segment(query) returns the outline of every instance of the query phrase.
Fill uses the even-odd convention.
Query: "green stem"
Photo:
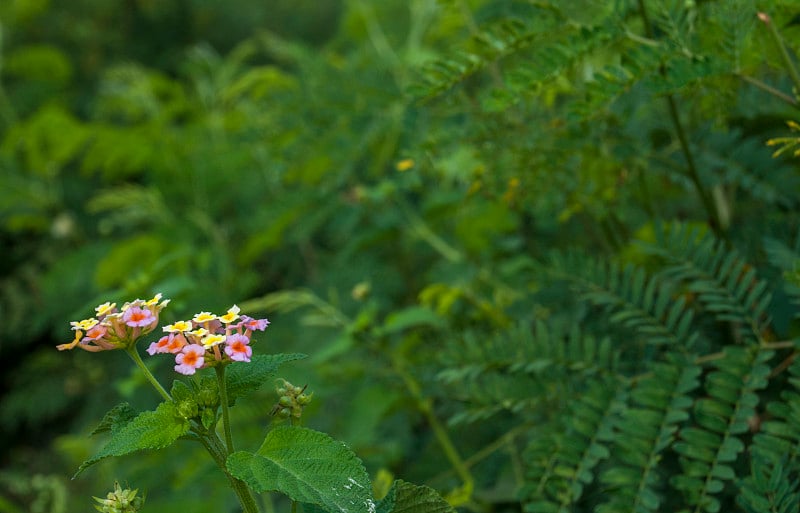
[[[223,421],[223,428],[225,437],[226,447],[229,454],[234,452],[234,447],[231,432],[229,413],[229,409],[227,393],[227,389],[225,381],[225,365],[218,365],[214,367],[217,376]]]
[[[244,482],[231,475],[226,468],[225,463],[228,454],[223,446],[221,441],[215,433],[211,432],[200,436],[201,441],[207,450],[228,479],[242,507],[244,513],[260,513],[259,509],[251,490]]]
[[[151,384],[166,401],[172,402],[172,398],[166,390],[162,386],[153,375],[144,363],[139,355],[135,345],[133,345],[125,349],[127,353],[143,373]]]
[[[769,16],[765,13],[759,11],[758,15],[759,19],[767,26],[774,40],[780,51],[784,63],[794,85],[796,95],[800,94],[800,74],[795,66],[777,29]]]
[[[418,408],[423,414],[431,427],[438,442],[452,466],[455,472],[463,482],[465,489],[471,493],[474,480],[467,466],[459,454],[445,428],[433,411],[430,399],[424,397],[421,387],[416,381],[403,367],[401,362],[395,361],[395,369],[401,377],[415,400]]]
[[[685,131],[680,120],[675,99],[672,94],[667,94],[666,100],[670,117],[681,147],[687,166],[687,173],[701,201],[709,219],[709,224],[716,235],[721,238],[725,238],[725,231],[721,221],[720,216],[711,196],[702,183]],[[654,33],[644,0],[638,0],[638,5],[647,38],[654,39]],[[661,76],[665,75],[663,64],[660,68]]]
[[[759,80],[749,76],[738,73],[735,75],[740,79],[762,90],[788,104],[795,108],[800,108],[800,104],[796,99],[781,91]]]

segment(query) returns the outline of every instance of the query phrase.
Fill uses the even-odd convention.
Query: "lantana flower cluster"
[[[264,331],[270,323],[267,319],[255,319],[246,315],[240,315],[240,308],[234,304],[224,315],[218,315],[207,312],[199,312],[191,320],[179,321],[163,327],[164,336],[150,345],[147,351],[150,355],[169,353],[175,355],[175,371],[185,375],[193,375],[199,369],[237,361],[249,362],[252,355],[251,340],[253,331]],[[118,310],[115,303],[106,302],[96,307],[96,317],[70,323],[76,335],[71,343],[57,345],[58,350],[72,349],[76,347],[93,352],[108,350],[132,348],[138,339],[154,331],[158,324],[160,311],[170,302],[159,293],[150,300],[137,299],[124,305]]]
[[[207,312],[199,312],[191,320],[179,321],[162,328],[166,335],[150,345],[147,351],[151,356],[160,353],[175,354],[175,371],[185,375],[193,375],[199,369],[233,361],[249,362],[252,354],[251,339],[253,331],[264,331],[269,324],[268,319],[255,319],[246,315],[239,315],[240,309],[235,304],[223,315],[218,315]]]
[[[158,293],[150,300],[137,299],[124,304],[119,310],[115,303],[106,302],[96,307],[96,316],[79,321],[74,321],[70,323],[75,333],[74,340],[70,343],[58,345],[57,349],[61,351],[77,347],[92,352],[129,348],[141,337],[148,334],[154,330],[158,324],[160,311],[169,303],[168,299],[162,301],[162,294]]]

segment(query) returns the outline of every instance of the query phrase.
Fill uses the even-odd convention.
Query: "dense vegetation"
[[[164,294],[174,300],[164,318],[172,322],[202,309],[224,310],[233,304],[273,321],[258,351],[309,354],[309,359],[284,366],[287,379],[316,391],[304,422],[347,442],[364,462],[380,497],[395,477],[435,487],[459,508],[481,512],[796,511],[800,500],[800,363],[796,362],[800,284],[800,177],[797,156],[800,8],[795,0],[380,0],[233,2],[114,0],[0,2],[0,309],[4,327],[0,340],[0,512],[82,512],[118,480],[147,491],[146,511],[235,511],[236,503],[218,472],[199,452],[175,450],[99,463],[71,482],[68,478],[104,441],[86,436],[120,395],[141,410],[157,400],[121,354],[57,353],[53,346],[71,340],[69,324],[103,301]],[[267,387],[241,404],[234,430],[241,440],[261,440],[276,397]],[[169,376],[167,360],[152,361],[155,374]]]

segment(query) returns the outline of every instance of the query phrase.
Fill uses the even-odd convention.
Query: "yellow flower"
[[[153,298],[145,302],[146,307],[147,306],[151,306],[155,305],[160,301],[162,297],[162,293],[157,293]]]
[[[226,337],[224,335],[214,334],[210,334],[203,338],[202,341],[203,346],[207,349],[225,342]]]
[[[411,169],[416,165],[413,159],[408,158],[398,161],[395,166],[395,167],[398,172],[404,172]]]
[[[100,322],[95,318],[89,318],[91,319],[86,319],[79,321],[74,321],[70,322],[73,330],[78,330],[87,331],[97,325]]]
[[[195,330],[188,333],[192,336],[199,338],[198,339],[203,337],[209,333],[207,329],[203,328],[199,328]]]
[[[227,312],[226,314],[219,317],[220,321],[226,324],[233,322],[240,318],[238,314],[240,310],[237,305],[233,305]]]
[[[187,332],[191,331],[193,326],[191,321],[178,321],[172,324],[167,325],[162,328],[164,332],[172,333],[179,332]]]
[[[200,312],[193,317],[193,321],[198,324],[215,320],[217,316],[208,312]]]
[[[95,308],[97,316],[103,316],[107,315],[112,312],[116,307],[116,303],[105,302]]]

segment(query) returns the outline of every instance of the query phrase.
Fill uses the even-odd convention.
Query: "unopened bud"
[[[99,504],[95,505],[96,510],[105,513],[135,513],[139,511],[144,503],[144,497],[137,497],[138,490],[122,489],[118,482],[115,482],[115,488],[113,492],[109,492],[106,498],[102,499],[95,497],[94,498]]]

